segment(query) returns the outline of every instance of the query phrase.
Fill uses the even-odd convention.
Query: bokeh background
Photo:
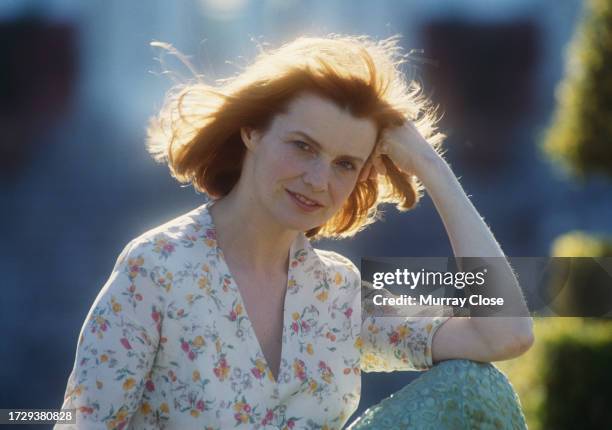
[[[407,72],[415,73],[444,114],[440,126],[447,136],[447,160],[508,256],[544,256],[554,252],[555,239],[572,230],[581,232],[564,252],[571,256],[573,247],[588,235],[604,235],[612,233],[612,181],[605,173],[585,174],[576,179],[543,151],[543,142],[561,103],[561,80],[577,67],[569,44],[579,32],[587,7],[579,0],[461,0],[407,1],[185,0],[179,2],[120,0],[1,0],[0,15],[0,326],[4,335],[0,347],[0,408],[59,408],[72,364],[78,335],[87,312],[124,245],[143,232],[203,204],[204,197],[172,180],[165,165],[156,165],[144,148],[147,119],[157,112],[173,82],[156,59],[161,53],[148,45],[155,40],[168,42],[190,57],[197,70],[211,80],[232,75],[257,54],[259,45],[274,47],[297,36],[334,33],[365,34],[380,39],[400,33],[404,49],[423,49],[422,60],[408,64]],[[427,195],[415,210],[401,214],[389,205],[384,219],[351,240],[318,242],[315,246],[340,252],[359,264],[361,256],[447,256],[453,254],[442,223]],[[389,374],[364,374],[360,412],[418,376],[415,371]],[[525,380],[525,369],[540,369],[524,362],[506,364],[507,371],[524,366],[510,381],[516,382],[532,428],[538,428],[548,391]],[[566,333],[606,333],[581,321],[563,327]],[[166,66],[188,78],[191,72],[169,57]],[[597,33],[608,46],[612,46],[612,31]],[[603,103],[611,104],[609,80]],[[610,133],[598,140],[610,147]],[[598,334],[596,338],[609,345],[610,339]],[[581,395],[588,405],[593,393]],[[608,9],[610,2],[592,0]]]

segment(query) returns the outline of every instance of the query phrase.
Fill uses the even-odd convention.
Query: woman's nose
[[[330,168],[326,163],[318,161],[310,165],[308,169],[303,176],[304,182],[311,187],[313,191],[317,192],[326,191],[328,186],[329,178],[331,173]]]

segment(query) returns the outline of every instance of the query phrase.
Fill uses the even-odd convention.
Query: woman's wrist
[[[418,166],[413,173],[421,182],[430,193],[436,186],[445,183],[451,183],[454,176],[448,164],[441,155],[432,149],[431,151],[428,151],[415,157],[415,166]]]

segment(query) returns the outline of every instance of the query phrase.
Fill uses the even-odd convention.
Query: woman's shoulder
[[[337,271],[347,271],[358,276],[359,278],[360,274],[359,270],[357,267],[350,259],[343,255],[339,253],[334,251],[328,250],[317,249],[313,247],[313,251],[318,257],[322,264],[329,269]]]
[[[192,249],[201,239],[207,235],[207,229],[210,228],[204,215],[205,204],[187,212],[175,217],[161,224],[142,233],[131,240],[124,249],[124,253],[127,252],[134,253],[152,251],[167,257],[173,254],[178,248],[185,249]]]

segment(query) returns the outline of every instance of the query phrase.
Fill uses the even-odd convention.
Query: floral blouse
[[[378,317],[361,315],[360,273],[351,261],[334,252],[314,249],[303,233],[291,244],[287,291],[285,297],[281,360],[278,380],[274,379],[251,324],[240,294],[216,241],[215,228],[208,210],[213,201],[209,202],[132,240],[121,253],[109,278],[90,309],[79,336],[74,366],[68,380],[63,408],[77,408],[77,425],[56,425],[60,428],[99,429],[234,429],[341,429],[359,405],[362,371],[425,370],[432,366],[431,344],[434,333],[449,317]]]

